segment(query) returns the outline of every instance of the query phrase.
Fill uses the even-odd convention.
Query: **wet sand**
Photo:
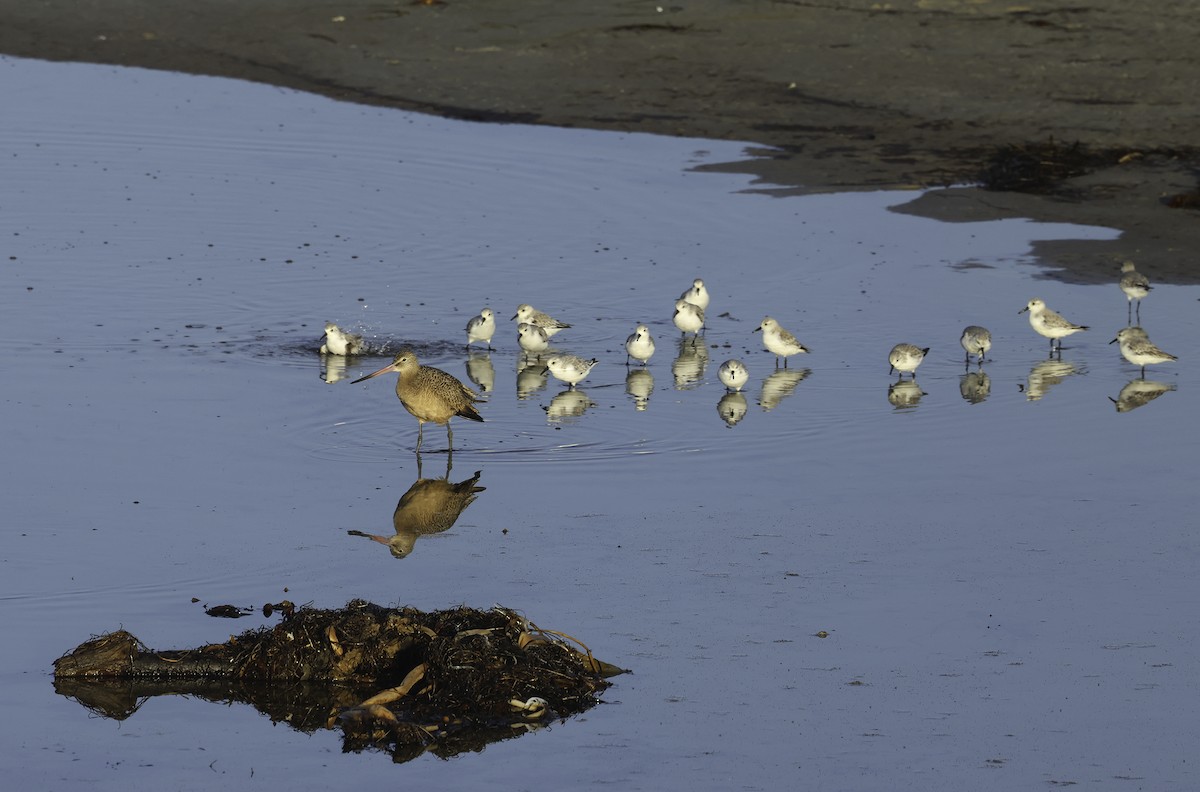
[[[1200,210],[1168,207],[1170,196],[1196,191],[1200,159],[1195,130],[1200,127],[1200,18],[1186,6],[1100,0],[1081,6],[1039,1],[1020,5],[992,0],[921,0],[896,4],[851,0],[818,6],[793,2],[588,3],[581,0],[455,0],[433,5],[352,0],[297,5],[289,0],[115,0],[94,4],[0,0],[0,52],[27,57],[118,64],[242,78],[320,93],[331,97],[476,120],[594,128],[749,141],[769,155],[722,167],[757,175],[763,189],[787,193],[965,184],[976,179],[990,154],[1005,146],[1057,141],[1112,152],[1120,162],[1056,184],[1047,196],[956,188],[927,193],[901,210],[952,221],[1017,216],[1119,228],[1123,236],[1112,242],[1060,242],[1037,249],[1044,263],[1063,268],[1050,276],[1086,284],[1113,281],[1121,261],[1132,258],[1154,281],[1199,283]]]

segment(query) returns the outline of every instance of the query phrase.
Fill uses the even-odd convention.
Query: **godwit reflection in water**
[[[418,462],[418,479],[399,500],[393,515],[394,536],[377,535],[355,530],[348,530],[349,535],[368,538],[387,546],[393,557],[402,559],[411,553],[419,537],[444,532],[453,526],[463,511],[476,500],[478,493],[484,491],[484,487],[477,486],[481,473],[477,470],[469,479],[456,483],[449,482],[450,460],[448,456],[446,474],[443,478],[429,479],[422,478]]]

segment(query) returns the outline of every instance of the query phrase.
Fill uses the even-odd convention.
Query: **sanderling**
[[[362,335],[350,333],[342,330],[333,322],[326,322],[324,329],[324,342],[319,349],[320,353],[346,356],[361,354],[366,350]]]
[[[477,316],[473,316],[466,325],[467,341],[467,346],[476,341],[484,341],[490,351],[490,343],[496,328],[494,313],[490,308],[484,307]]]
[[[1145,366],[1164,362],[1178,360],[1176,356],[1165,352],[1155,345],[1149,338],[1143,329],[1135,326],[1123,328],[1110,343],[1119,343],[1122,356],[1130,363],[1141,368],[1141,378],[1145,378]]]
[[[654,377],[647,368],[636,368],[629,371],[626,378],[626,393],[632,397],[637,411],[645,411],[654,387]]]
[[[512,318],[520,323],[526,323],[534,325],[544,330],[547,337],[551,337],[560,331],[571,327],[571,325],[560,321],[543,312],[537,311],[529,304],[521,304]]]
[[[740,391],[748,380],[748,371],[744,364],[740,360],[732,359],[726,361],[721,364],[718,370],[718,377],[727,389],[734,391]]]
[[[480,422],[484,420],[473,405],[481,400],[477,392],[467,387],[451,374],[436,368],[419,364],[417,356],[412,349],[406,347],[397,354],[392,363],[372,373],[354,380],[352,385],[389,372],[399,373],[395,391],[405,409],[419,421],[419,429],[416,449],[419,454],[423,436],[423,424],[428,421],[447,426],[448,442],[452,450],[453,437],[449,421],[454,415]]]
[[[527,353],[533,353],[540,358],[540,353],[546,350],[549,345],[549,335],[546,330],[536,325],[522,322],[517,327],[519,347]]]
[[[990,331],[980,326],[972,325],[966,327],[963,331],[960,339],[960,343],[966,353],[966,361],[969,365],[971,355],[976,354],[981,365],[986,354],[990,349],[992,344]]]
[[[890,352],[888,357],[890,365],[889,374],[894,370],[902,377],[903,373],[909,372],[915,380],[915,371],[921,364],[930,348],[920,348],[912,344],[901,343],[894,346]]]
[[[1134,262],[1127,261],[1122,264],[1119,286],[1121,290],[1127,297],[1128,321],[1132,322],[1133,314],[1133,301],[1137,300],[1137,311],[1140,319],[1140,301],[1147,296],[1152,287],[1147,276],[1137,271]]]
[[[546,365],[552,375],[558,379],[567,383],[570,388],[574,388],[577,383],[586,377],[598,360],[594,358],[586,360],[577,356],[569,354],[559,354],[547,358]]]
[[[753,332],[762,332],[765,347],[776,356],[776,366],[779,367],[779,359],[783,357],[783,366],[787,367],[787,357],[799,353],[809,353],[808,349],[798,342],[794,335],[780,326],[778,322],[768,315]]]
[[[1019,313],[1029,312],[1029,321],[1032,328],[1039,334],[1050,339],[1051,352],[1055,349],[1054,340],[1059,339],[1058,348],[1061,352],[1061,339],[1074,333],[1089,329],[1088,326],[1077,325],[1067,320],[1056,312],[1048,308],[1043,300],[1034,297]]]
[[[697,337],[705,322],[705,315],[703,309],[680,298],[675,304],[675,311],[673,317],[673,321],[676,327],[681,330],[681,334],[692,333]]]
[[[680,299],[690,303],[699,307],[702,311],[707,310],[710,300],[709,294],[702,279],[697,278],[693,282],[692,287],[686,290],[680,295]]]
[[[627,357],[626,366],[631,358],[635,359],[645,365],[655,352],[655,344],[647,326],[640,323],[636,328],[634,333],[628,336],[625,343],[625,347],[627,351]]]

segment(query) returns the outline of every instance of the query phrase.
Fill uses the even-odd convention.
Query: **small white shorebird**
[[[568,384],[569,388],[574,389],[575,385],[586,377],[598,360],[594,358],[586,360],[572,354],[560,354],[549,357],[546,361],[547,368],[554,377]]]
[[[319,349],[320,353],[346,356],[362,354],[365,349],[364,339],[361,335],[351,333],[341,330],[334,322],[326,322],[325,327],[324,342]]]
[[[894,346],[890,352],[888,357],[890,365],[889,374],[894,370],[902,377],[905,372],[910,373],[915,380],[915,370],[920,366],[930,348],[920,348],[910,343],[901,343]]]
[[[630,358],[638,360],[644,366],[653,355],[655,351],[655,344],[647,326],[640,323],[636,328],[634,333],[628,336],[625,343],[625,347],[627,351],[627,359],[626,364],[628,367]]]
[[[718,377],[728,390],[735,391],[741,391],[748,380],[748,371],[745,365],[740,360],[734,359],[723,362],[718,370]]]
[[[536,325],[522,322],[517,327],[519,347],[526,353],[532,353],[538,356],[549,347],[549,335],[546,330]]]
[[[809,350],[800,343],[792,333],[786,330],[772,317],[766,316],[753,332],[762,332],[765,347],[776,356],[776,367],[778,367],[780,358],[783,358],[783,367],[787,367],[787,357],[796,354],[809,352]]]
[[[692,287],[686,290],[680,295],[680,299],[697,306],[703,311],[707,310],[710,300],[709,294],[702,279],[697,278],[693,282]]]
[[[676,300],[673,321],[676,327],[681,330],[681,334],[693,333],[697,338],[705,323],[705,315],[703,309],[682,299]]]
[[[520,323],[526,323],[537,326],[544,330],[547,337],[551,337],[562,330],[572,327],[571,325],[560,321],[543,312],[537,311],[529,304],[521,304],[512,318]]]
[[[1133,317],[1133,301],[1137,300],[1137,313],[1140,320],[1140,301],[1149,294],[1152,287],[1147,276],[1137,271],[1134,262],[1127,261],[1122,264],[1119,286],[1121,291],[1127,296],[1128,320],[1131,324]]]
[[[467,334],[467,346],[476,341],[483,341],[489,350],[493,349],[490,343],[496,328],[494,313],[490,308],[484,307],[479,314],[471,318],[468,322],[465,329]]]
[[[1135,326],[1123,328],[1110,343],[1119,343],[1122,356],[1130,363],[1141,368],[1141,378],[1145,379],[1145,366],[1164,362],[1178,360],[1176,356],[1165,352],[1155,345],[1141,327]]]
[[[1061,315],[1047,307],[1044,301],[1038,298],[1033,298],[1018,314],[1028,312],[1030,325],[1037,333],[1049,339],[1052,353],[1055,347],[1054,340],[1059,339],[1058,349],[1061,353],[1061,339],[1074,333],[1089,329],[1088,326],[1077,325],[1067,320]]]
[[[980,326],[973,325],[965,327],[960,338],[960,343],[966,353],[966,363],[970,364],[970,356],[975,353],[978,357],[978,361],[981,365],[986,353],[990,350],[992,343],[990,331]]]

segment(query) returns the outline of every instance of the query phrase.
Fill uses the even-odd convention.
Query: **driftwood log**
[[[357,600],[338,610],[280,608],[283,619],[277,626],[247,631],[224,642],[185,650],[153,651],[123,629],[85,642],[54,662],[55,689],[106,717],[129,718],[150,695],[184,694],[224,702],[246,702],[302,731],[341,727],[347,749],[380,748],[405,761],[429,750],[443,757],[474,749],[589,709],[620,669],[597,660],[581,643],[563,634],[538,628],[516,612],[498,607],[484,612],[466,607],[428,613],[409,608],[386,608]]]

